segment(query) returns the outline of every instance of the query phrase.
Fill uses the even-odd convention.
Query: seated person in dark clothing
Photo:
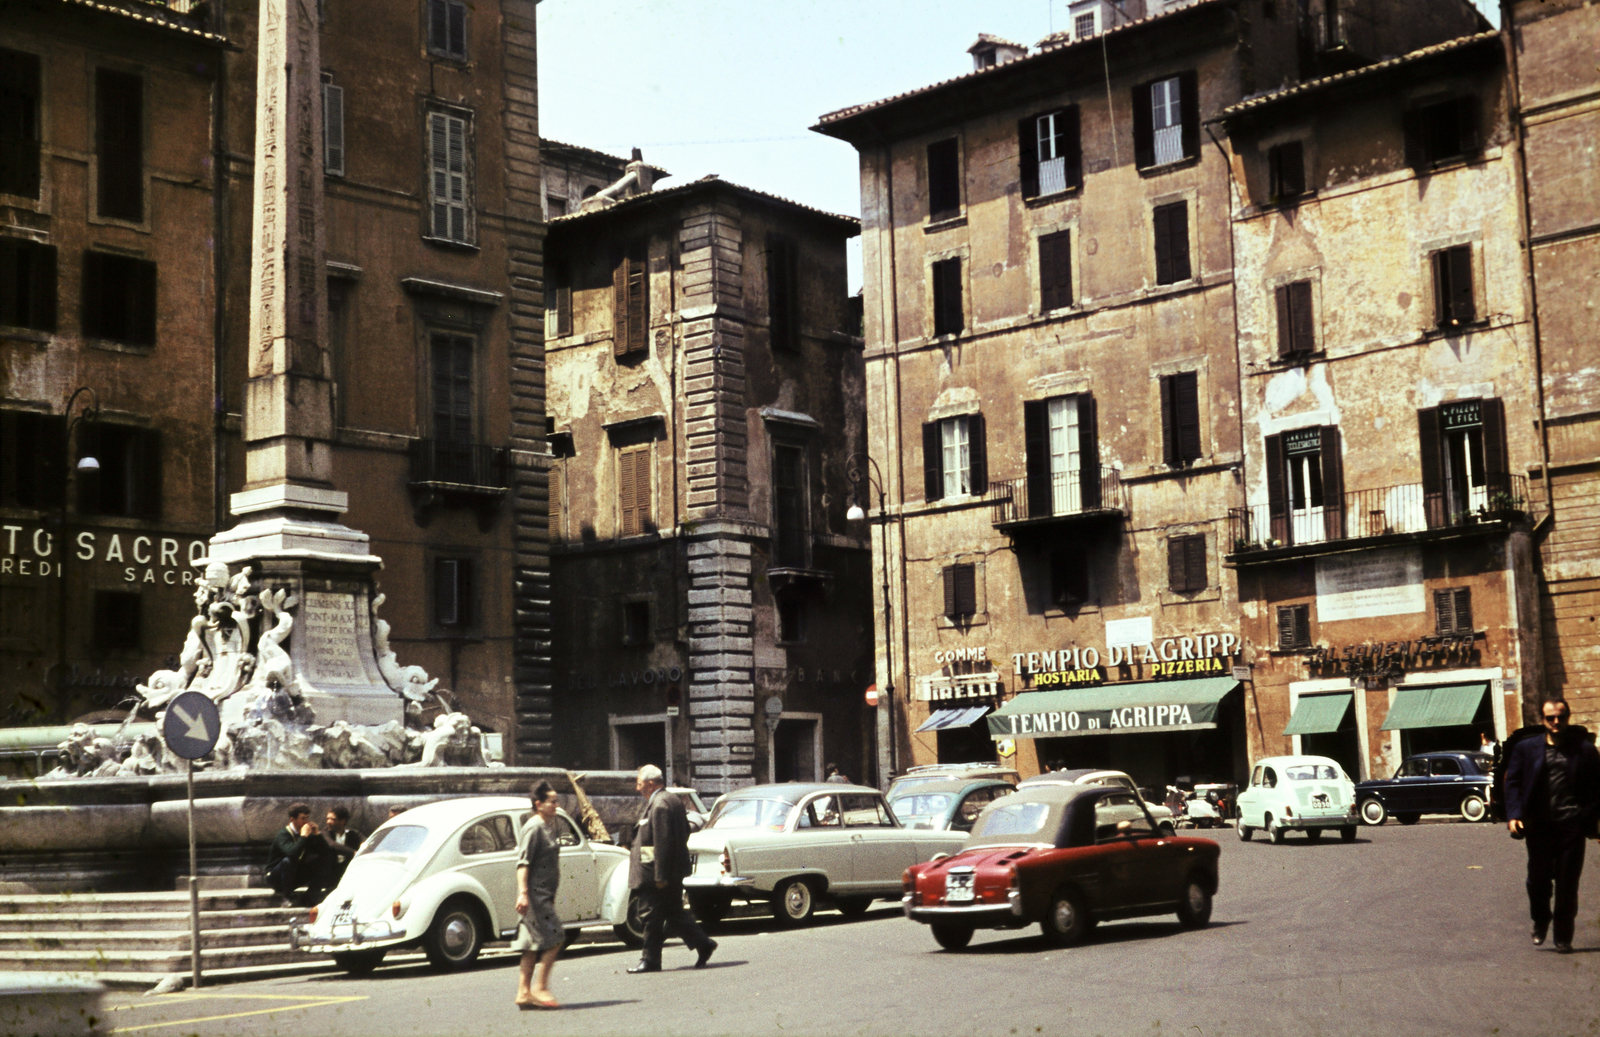
[[[288,824],[278,832],[269,848],[265,871],[266,880],[273,890],[287,900],[292,901],[296,890],[302,885],[312,884],[314,888],[319,879],[318,871],[327,846],[317,826],[310,820],[311,810],[306,803],[296,803],[290,806]]]
[[[335,806],[327,811],[325,829],[322,834],[328,850],[321,857],[321,866],[318,884],[320,891],[324,894],[336,887],[350,861],[365,838],[361,833],[348,827],[350,812],[345,806]]]

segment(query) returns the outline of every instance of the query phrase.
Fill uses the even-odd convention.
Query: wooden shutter
[[[1434,599],[1436,615],[1436,634],[1441,635],[1447,635],[1455,632],[1454,605],[1454,589],[1447,589],[1434,591]]]
[[[1171,237],[1170,222],[1168,218],[1168,207],[1158,207],[1152,212],[1156,269],[1156,280],[1159,285],[1173,283],[1178,279],[1174,276],[1172,262],[1173,247]]]
[[[40,197],[41,159],[40,134],[40,105],[41,83],[39,56],[33,54],[0,48],[0,193],[32,198]]]
[[[550,542],[561,542],[563,534],[562,512],[564,500],[563,490],[564,470],[562,466],[553,464],[548,471],[548,533]]]
[[[1198,404],[1198,376],[1196,372],[1183,372],[1172,377],[1173,407],[1178,456],[1183,463],[1198,459],[1203,454]]]
[[[1024,417],[1026,480],[1026,511],[1024,517],[1042,517],[1052,514],[1053,500],[1050,469],[1048,410],[1047,400],[1024,401]]]
[[[929,212],[929,220],[938,220],[958,215],[960,208],[960,195],[959,151],[957,139],[951,138],[929,144],[927,148],[927,173]]]
[[[1174,592],[1185,592],[1189,591],[1186,545],[1188,537],[1168,537],[1168,565],[1169,589]]]
[[[957,608],[956,579],[955,573],[957,566],[951,565],[943,567],[942,573],[943,583],[943,606],[942,613],[949,618],[959,614]]]
[[[1441,425],[1439,407],[1418,409],[1417,413],[1419,434],[1419,447],[1422,500],[1427,528],[1439,528],[1445,525],[1446,517],[1442,451]]]
[[[1448,283],[1449,295],[1448,305],[1452,324],[1468,324],[1476,319],[1472,269],[1472,249],[1470,245],[1462,245],[1446,250],[1449,273]]]
[[[1154,139],[1152,97],[1152,83],[1144,83],[1135,87],[1132,96],[1133,129],[1136,166],[1142,168],[1154,165]]]
[[[959,257],[953,257],[936,264],[940,287],[940,310],[937,320],[942,326],[941,334],[958,334],[964,329],[964,319],[962,291],[961,261]]]
[[[1182,464],[1178,448],[1173,401],[1173,376],[1164,376],[1159,379],[1161,429],[1163,449],[1163,462],[1170,467],[1176,467]]]
[[[38,330],[53,332],[57,330],[57,248],[53,245],[43,245],[35,243],[31,246],[32,260],[27,284],[29,327]]]
[[[143,80],[140,76],[103,69],[96,69],[97,213],[102,216],[138,222],[143,220]]]
[[[1185,537],[1185,561],[1187,588],[1192,591],[1204,590],[1208,585],[1206,550],[1206,537],[1202,534]]]
[[[429,49],[441,53],[449,53],[448,6],[446,0],[429,0],[428,6],[429,20]]]
[[[1020,187],[1023,198],[1028,199],[1037,197],[1039,193],[1039,185],[1037,137],[1037,124],[1038,116],[1029,116],[1018,121],[1019,165]]]
[[[1510,484],[1503,401],[1497,398],[1485,398],[1480,401],[1482,429],[1483,465],[1488,490],[1492,495],[1496,492],[1510,495]]]
[[[1064,159],[1066,185],[1069,190],[1082,186],[1082,158],[1080,114],[1078,106],[1070,106],[1057,113],[1059,134],[1061,138],[1061,153]]]
[[[986,430],[984,417],[981,413],[968,416],[967,421],[969,444],[969,492],[976,496],[983,496],[988,491],[988,479],[986,449]]]
[[[1038,240],[1041,311],[1046,313],[1072,305],[1070,230],[1055,233],[1041,236]]]
[[[1292,317],[1291,322],[1292,344],[1293,351],[1297,353],[1309,353],[1315,351],[1315,342],[1312,300],[1313,296],[1311,282],[1307,280],[1294,282],[1287,286]]]
[[[1097,510],[1102,506],[1101,477],[1097,431],[1097,407],[1093,395],[1086,393],[1078,396],[1081,478],[1081,492],[1082,510],[1087,511]]]
[[[343,176],[345,171],[344,118],[343,88],[330,82],[323,85],[324,155],[324,172],[330,175]]]
[[[1275,296],[1278,338],[1278,355],[1282,357],[1292,355],[1295,351],[1292,303],[1290,296],[1289,285],[1280,285],[1275,290]]]
[[[614,269],[613,284],[613,355],[620,358],[629,352],[629,304],[630,258],[625,252],[619,259]]]
[[[1452,607],[1455,629],[1462,632],[1467,632],[1473,630],[1473,621],[1470,598],[1470,588],[1454,588],[1451,593],[1452,597]]]
[[[1286,481],[1285,458],[1282,435],[1270,435],[1265,438],[1266,472],[1267,480],[1270,537],[1282,544],[1289,543],[1288,500]]]
[[[1170,284],[1189,279],[1191,275],[1187,220],[1187,201],[1156,207],[1152,214],[1154,224],[1157,284]]]
[[[443,113],[430,113],[428,117],[430,149],[432,220],[432,236],[465,243],[468,239],[467,220],[466,124],[464,119]]]
[[[138,260],[128,260],[127,329],[127,342],[144,345],[155,345],[157,336],[157,265],[153,262]]]
[[[1339,429],[1335,426],[1322,426],[1320,430],[1320,456],[1324,501],[1323,510],[1326,540],[1338,540],[1345,538],[1345,502],[1342,478],[1342,462]]]
[[[929,503],[943,498],[942,440],[939,422],[930,422],[922,425],[922,434],[924,469],[924,499]]]
[[[647,449],[631,448],[618,452],[618,496],[621,535],[633,535],[643,532],[644,514],[648,504],[648,471],[645,462],[648,453]]]
[[[1181,139],[1184,158],[1191,159],[1199,156],[1199,142],[1200,120],[1197,73],[1193,70],[1180,72],[1178,76],[1180,97]]]
[[[1295,198],[1305,192],[1305,176],[1302,141],[1291,141],[1272,146],[1268,152],[1269,178],[1269,201],[1279,202]]]
[[[962,563],[955,566],[955,585],[957,614],[964,616],[976,614],[976,605],[975,566],[970,563]]]
[[[452,57],[465,58],[465,19],[466,9],[464,4],[450,1],[447,5],[448,19],[448,52]]]

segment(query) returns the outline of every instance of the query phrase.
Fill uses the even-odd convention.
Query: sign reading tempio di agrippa
[[[355,594],[320,591],[308,591],[303,594],[298,618],[299,632],[303,636],[308,668],[319,683],[365,685],[368,680],[359,652],[356,598]]]

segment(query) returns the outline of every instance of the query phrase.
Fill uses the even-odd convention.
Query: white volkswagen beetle
[[[391,948],[420,945],[436,968],[459,969],[473,962],[486,942],[514,938],[519,917],[515,911],[518,836],[532,813],[529,798],[500,796],[451,799],[417,807],[387,821],[362,844],[336,887],[300,926],[291,929],[291,945],[313,954],[332,954],[336,963],[354,976],[371,972]],[[628,889],[628,850],[591,841],[565,811],[557,811],[561,880],[555,905],[570,939],[585,927],[608,925],[632,947],[642,942],[642,929]]]
[[[1266,758],[1258,761],[1252,771],[1250,784],[1237,798],[1237,831],[1241,840],[1249,840],[1255,828],[1264,830],[1273,843],[1282,843],[1286,832],[1292,829],[1304,831],[1310,841],[1319,839],[1324,829],[1337,827],[1343,840],[1349,842],[1355,840],[1358,822],[1353,784],[1337,762],[1325,757],[1301,755]]]

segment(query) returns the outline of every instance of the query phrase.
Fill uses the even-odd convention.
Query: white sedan
[[[332,954],[336,963],[353,975],[371,972],[390,948],[420,946],[437,968],[459,969],[473,962],[486,942],[511,939],[516,933],[516,863],[520,832],[532,813],[529,798],[498,796],[447,800],[416,807],[386,822],[361,845],[336,888],[310,914],[307,923],[291,929],[291,946],[315,954]],[[556,817],[561,869],[556,908],[570,939],[585,927],[608,925],[627,943],[637,946],[643,934],[628,886],[628,850],[592,841],[564,810]]]
[[[1249,786],[1237,798],[1237,831],[1241,840],[1249,840],[1255,828],[1264,830],[1273,843],[1282,843],[1288,830],[1303,830],[1310,840],[1319,839],[1326,828],[1337,828],[1343,840],[1349,842],[1356,838],[1358,819],[1353,784],[1337,762],[1322,756],[1282,756],[1259,760],[1253,769]]]

